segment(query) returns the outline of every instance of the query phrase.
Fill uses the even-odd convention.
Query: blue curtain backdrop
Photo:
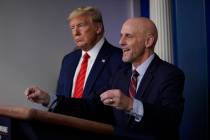
[[[205,13],[206,21],[207,35],[207,48],[208,52],[207,50],[208,61],[207,59],[208,63],[207,61],[208,67],[208,85],[210,85],[209,83],[210,79],[210,73],[209,75],[210,67],[210,26],[209,28],[210,22],[210,16],[207,15],[210,13],[210,1],[209,0],[205,0],[205,9],[206,9]]]
[[[149,0],[140,0],[140,5],[141,9],[140,7],[140,12],[141,16],[145,17],[149,17]]]
[[[172,24],[173,44],[174,60],[174,64],[181,68],[184,72],[186,77],[184,93],[185,99],[185,108],[181,128],[180,136],[181,140],[207,140],[208,138],[208,90],[209,85],[208,83],[210,75],[208,75],[209,67],[210,54],[208,45],[209,45],[209,27],[210,23],[209,18],[206,13],[210,13],[209,6],[209,0],[172,0]],[[149,17],[149,0],[141,0],[140,4],[141,10],[141,16]]]

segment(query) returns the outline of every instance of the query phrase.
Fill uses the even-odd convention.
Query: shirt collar
[[[146,59],[146,61],[137,67],[136,70],[139,74],[141,76],[143,76],[147,69],[149,65],[154,58],[155,54],[154,56],[154,52],[151,56],[150,54],[150,57]],[[133,65],[132,67],[133,71],[135,69]]]
[[[103,36],[90,50],[86,51],[83,51],[82,49],[82,56],[86,53],[88,53],[90,57],[92,57],[97,56],[97,55],[102,47],[103,43],[105,42],[105,38]]]

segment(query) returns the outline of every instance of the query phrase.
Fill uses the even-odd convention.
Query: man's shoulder
[[[77,50],[74,50],[71,52],[65,55],[64,56],[62,62],[67,62],[74,61],[80,58],[81,54],[81,50],[79,49],[75,49]]]
[[[122,56],[122,50],[120,48],[113,46],[110,48],[110,52],[109,50],[110,54],[112,54],[114,56],[119,57],[121,60]]]
[[[121,60],[122,58],[122,50],[119,48],[114,46],[107,41],[105,39],[104,45],[103,43],[102,47],[99,52],[98,57],[103,57],[111,59],[109,60],[118,61],[123,61]]]
[[[121,49],[118,47],[113,45],[106,40],[105,41],[103,45],[104,47],[105,45],[105,47],[117,52],[121,52]]]
[[[81,55],[81,50],[80,49],[76,49],[72,51],[71,52],[66,54],[64,57],[65,58],[73,57]]]
[[[175,72],[183,73],[183,71],[176,65],[163,60],[162,61],[162,67],[169,70],[170,71],[177,71]]]
[[[168,75],[173,73],[176,74],[174,73],[179,74],[180,74],[184,76],[184,72],[176,65],[168,62],[159,58],[157,58],[158,65],[157,66],[159,67],[155,68],[155,69],[159,71],[165,75]]]

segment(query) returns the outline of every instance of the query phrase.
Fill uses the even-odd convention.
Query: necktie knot
[[[132,73],[132,77],[133,77],[137,78],[139,75],[139,73],[135,70],[133,70]]]
[[[83,60],[88,60],[90,57],[88,53],[85,53],[83,57]]]

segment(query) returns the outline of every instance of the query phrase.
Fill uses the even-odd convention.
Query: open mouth
[[[82,41],[80,39],[76,39],[75,42],[77,42],[77,43]]]
[[[128,48],[124,48],[122,49],[123,53],[125,53],[131,50]]]

